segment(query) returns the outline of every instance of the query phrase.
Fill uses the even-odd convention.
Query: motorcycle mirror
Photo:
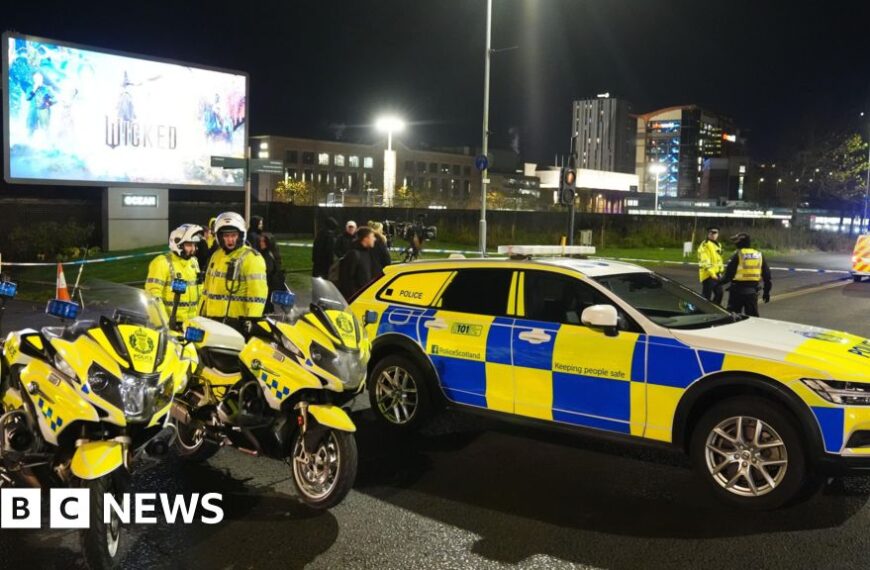
[[[13,282],[9,281],[0,282],[0,297],[5,298],[14,298],[17,293],[17,284]]]
[[[275,290],[271,296],[271,303],[276,306],[279,306],[286,310],[292,308],[295,304],[295,294],[289,291],[285,291]]]
[[[172,280],[171,284],[171,288],[173,293],[184,294],[187,290],[187,282],[183,279],[179,279],[177,278]]]
[[[364,321],[366,325],[374,324],[377,323],[378,315],[376,311],[372,310],[367,310],[364,315]]]
[[[45,311],[48,315],[63,319],[75,320],[80,312],[80,305],[74,302],[57,299],[48,300]]]
[[[194,327],[189,327],[185,329],[184,338],[186,341],[194,343],[199,343],[203,341],[205,336],[205,330]]]

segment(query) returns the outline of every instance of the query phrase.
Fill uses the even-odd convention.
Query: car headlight
[[[802,382],[827,401],[841,405],[870,405],[870,384],[833,380],[811,379],[802,379]]]

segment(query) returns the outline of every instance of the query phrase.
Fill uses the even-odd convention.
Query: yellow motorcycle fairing
[[[10,368],[17,365],[25,365],[35,358],[44,357],[44,343],[39,332],[32,329],[26,329],[18,331],[10,332],[2,346],[5,359]]]
[[[159,350],[160,332],[137,325],[124,324],[116,326],[127,355],[118,353],[103,331],[97,326],[88,332],[100,345],[106,352],[113,356],[120,365],[141,373],[149,373],[154,372],[160,363],[156,361]]]
[[[312,404],[307,407],[309,414],[320,424],[327,427],[351,433],[356,431],[356,427],[350,417],[345,410],[337,406],[332,405]]]
[[[80,479],[89,480],[97,479],[114,471],[123,465],[125,445],[116,441],[94,441],[82,444],[76,450],[71,462],[71,469],[73,474]]]
[[[259,338],[251,338],[240,355],[241,361],[256,377],[262,386],[268,403],[272,409],[279,410],[283,401],[296,392],[305,389],[323,389],[324,387],[319,378],[302,364],[278,350],[274,345]]]
[[[87,421],[96,422],[100,420],[96,410],[63,376],[43,361],[33,359],[21,372],[21,384],[24,388],[36,411],[36,418],[42,435],[49,444],[57,445],[57,436],[75,421]]]

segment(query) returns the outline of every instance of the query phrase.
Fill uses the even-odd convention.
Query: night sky
[[[555,153],[567,153],[572,100],[606,91],[632,101],[638,113],[676,104],[696,103],[733,116],[748,137],[752,156],[761,159],[781,155],[809,133],[835,128],[859,129],[858,112],[870,109],[870,0],[811,2],[746,0],[494,0],[493,48],[519,47],[493,56],[491,114],[492,146],[517,146],[528,161],[551,162]],[[0,28],[94,46],[246,71],[251,75],[251,133],[371,141],[375,135],[370,124],[381,111],[396,111],[412,123],[402,139],[415,146],[480,146],[481,134],[485,0],[321,0],[314,2],[51,2],[5,2],[0,10]]]

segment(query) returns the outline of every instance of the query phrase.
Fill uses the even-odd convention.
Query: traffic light
[[[572,163],[567,166],[562,168],[560,180],[559,197],[559,204],[568,206],[573,205],[576,193],[576,171]]]

